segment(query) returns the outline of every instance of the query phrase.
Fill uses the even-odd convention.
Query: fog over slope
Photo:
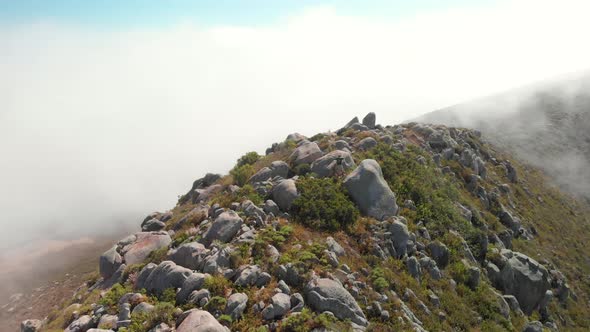
[[[496,144],[516,152],[518,156],[543,169],[554,178],[558,184],[567,190],[583,197],[590,198],[590,73],[583,74],[536,84],[496,95],[442,109],[419,117],[416,121],[436,123],[475,128],[481,130],[487,138]]]

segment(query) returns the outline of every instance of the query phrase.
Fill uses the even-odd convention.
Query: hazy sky
[[[263,153],[266,147],[295,131],[309,135],[343,126],[351,117],[375,111],[380,123],[392,124],[444,106],[547,78],[589,68],[590,46],[586,41],[590,23],[586,16],[590,9],[586,1],[375,1],[371,2],[271,1],[217,1],[203,2],[173,1],[0,1],[0,207],[3,216],[1,241],[5,246],[28,238],[49,237],[76,230],[82,233],[113,228],[118,223],[138,225],[142,216],[154,210],[170,209],[195,179],[209,172],[227,172],[242,153],[253,150]]]

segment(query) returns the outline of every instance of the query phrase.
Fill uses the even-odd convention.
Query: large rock
[[[211,275],[208,274],[197,273],[193,273],[187,277],[183,282],[180,290],[176,296],[176,303],[185,303],[193,292],[196,291],[201,290],[204,284],[206,279]]]
[[[367,159],[362,161],[356,169],[345,178],[344,185],[362,213],[380,220],[396,215],[398,211],[395,196],[384,179],[380,166],[374,159]]]
[[[222,177],[218,174],[207,173],[203,178],[198,179],[194,181],[192,186],[190,190],[178,201],[182,204],[188,201],[195,201],[198,194],[195,190],[207,188],[212,185]]]
[[[248,300],[248,296],[243,293],[234,293],[229,297],[227,301],[227,305],[225,309],[225,313],[231,316],[232,320],[236,320],[240,318],[246,308]]]
[[[291,207],[292,203],[299,195],[294,180],[289,179],[282,181],[273,188],[272,193],[272,197],[274,201],[279,206],[281,210],[285,211],[289,211]]]
[[[291,306],[291,300],[289,295],[282,293],[277,293],[271,298],[271,302],[262,312],[263,318],[266,320],[272,320],[282,318],[290,310]]]
[[[30,319],[28,320],[22,321],[20,326],[21,332],[35,332],[40,331],[43,324],[42,320]]]
[[[501,260],[498,268],[490,267],[487,268],[488,276],[496,288],[500,289],[505,294],[514,295],[518,301],[522,310],[525,314],[530,315],[541,304],[546,292],[550,287],[549,275],[547,269],[536,261],[529,257],[521,253],[503,249],[501,252]]]
[[[196,242],[191,242],[183,244],[169,253],[169,259],[178,265],[194,270],[198,270],[202,267],[203,260],[209,251],[209,250],[205,248],[203,244]]]
[[[243,221],[236,212],[230,210],[220,214],[215,220],[211,226],[208,230],[204,235],[201,242],[208,246],[215,240],[225,243],[229,242],[237,233],[240,229],[243,223]]]
[[[427,245],[428,251],[433,259],[435,260],[437,264],[440,268],[444,268],[448,265],[450,258],[450,253],[448,248],[444,244],[439,241],[434,241]]]
[[[139,274],[136,283],[136,289],[144,289],[151,293],[160,294],[165,290],[169,288],[177,289],[182,287],[184,283],[193,273],[191,270],[177,265],[171,261],[165,261],[157,265],[150,263],[144,267]]]
[[[65,332],[86,332],[89,328],[93,327],[93,322],[91,316],[87,315],[85,315],[81,316],[72,322],[64,331]]]
[[[273,161],[269,167],[264,167],[261,169],[248,180],[249,183],[253,183],[262,182],[275,178],[275,177],[288,178],[289,173],[290,169],[287,163],[283,161]]]
[[[306,164],[310,164],[323,155],[322,151],[315,142],[306,141],[302,141],[293,152],[289,158],[291,162],[295,165]]]
[[[389,225],[388,230],[391,235],[397,258],[403,258],[407,253],[408,246],[410,243],[410,234],[406,225],[398,220],[396,220]]]
[[[374,138],[370,137],[366,137],[360,141],[355,145],[356,148],[363,151],[366,151],[376,146],[378,143]]]
[[[229,330],[218,322],[213,315],[206,311],[194,309],[183,314],[185,317],[175,331],[180,332],[229,332]]]
[[[306,285],[305,289],[306,303],[315,311],[320,313],[326,311],[332,312],[338,318],[342,320],[348,319],[355,324],[362,326],[367,326],[368,324],[366,317],[355,300],[352,295],[337,282],[333,280],[325,278],[313,279]]]
[[[102,254],[99,259],[99,268],[100,274],[105,280],[111,277],[117,270],[122,263],[122,259],[121,255],[117,251],[117,246],[113,246],[113,247]]]
[[[334,169],[337,163],[336,159],[342,158],[342,168],[344,172],[355,167],[356,166],[350,152],[340,150],[336,150],[329,153],[322,157],[317,159],[312,163],[311,167],[311,171],[316,174],[320,177],[328,177],[334,175]]]
[[[362,123],[362,124],[366,126],[370,129],[374,129],[376,125],[376,116],[374,112],[370,112],[363,118]]]
[[[127,265],[131,265],[144,262],[143,261],[148,257],[151,252],[168,246],[172,241],[168,233],[163,231],[159,232],[144,232],[136,233],[134,241],[122,249],[124,260]]]

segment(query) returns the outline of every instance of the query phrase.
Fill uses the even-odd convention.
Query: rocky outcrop
[[[356,324],[362,326],[367,326],[368,324],[366,317],[355,300],[352,295],[337,282],[333,280],[324,278],[311,280],[305,287],[305,293],[306,303],[310,305],[313,310],[320,313],[327,311],[332,313],[338,318],[343,320],[347,319]]]
[[[521,253],[512,251],[507,249],[502,249],[500,255],[500,260],[497,266],[490,262],[488,266],[488,276],[496,288],[500,290],[505,294],[514,295],[518,301],[523,312],[528,315],[538,308],[544,298],[546,291],[550,289],[550,283],[547,269],[536,261],[529,257]]]
[[[247,181],[250,183],[254,183],[267,181],[276,177],[280,177],[285,179],[289,177],[288,176],[290,171],[289,167],[287,163],[283,161],[273,161],[270,166],[262,168]]]
[[[341,159],[341,168],[343,172],[352,169],[356,166],[350,152],[346,151],[339,150],[335,150],[314,161],[311,166],[311,171],[320,177],[327,177],[335,175],[335,169],[337,166],[337,159]]]
[[[183,287],[184,282],[194,273],[191,270],[177,265],[171,261],[165,261],[157,265],[150,263],[144,267],[138,275],[135,287],[137,289],[144,289],[151,293],[160,294],[165,290],[169,288],[174,288],[174,289]]]
[[[363,214],[382,220],[388,217],[397,215],[398,209],[395,196],[384,179],[380,166],[375,160],[367,159],[362,161],[356,169],[345,178],[344,185],[355,202]]]
[[[306,140],[300,142],[289,158],[293,165],[310,164],[323,155],[322,151],[315,142],[311,142]]]
[[[219,241],[225,243],[230,241],[237,233],[240,229],[243,223],[243,221],[236,212],[230,210],[222,213],[217,217],[210,227],[201,240],[206,246],[210,245],[214,240]]]
[[[123,246],[121,250],[126,265],[131,265],[143,262],[148,257],[150,253],[156,250],[167,247],[171,243],[171,239],[168,233],[160,231],[161,232],[143,232],[137,233],[126,240],[131,240],[129,244]]]
[[[117,251],[117,246],[113,246],[112,248],[108,250],[100,256],[99,261],[99,270],[101,277],[105,279],[109,279],[117,270],[121,265],[123,261],[122,257]]]
[[[291,207],[292,203],[299,195],[294,180],[289,179],[287,180],[283,180],[272,189],[272,196],[275,203],[279,206],[281,210],[285,211],[289,211]]]
[[[219,323],[215,318],[215,317],[208,312],[203,310],[194,309],[183,314],[184,318],[178,326],[176,330],[178,332],[229,332],[230,330]]]

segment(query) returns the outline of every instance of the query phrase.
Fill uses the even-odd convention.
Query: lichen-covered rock
[[[384,179],[380,166],[374,159],[367,159],[362,161],[358,167],[345,178],[344,185],[355,202],[363,214],[367,215],[380,220],[396,215],[398,211],[395,196]]]
[[[202,266],[204,257],[206,256],[209,251],[203,244],[196,242],[189,242],[191,243],[186,243],[171,251],[168,256],[170,260],[178,265],[194,270],[198,270]]]
[[[34,319],[30,319],[28,320],[22,321],[20,326],[21,332],[36,332],[40,331],[44,323],[40,320]]]
[[[279,206],[281,210],[285,211],[289,211],[293,202],[299,195],[296,186],[295,181],[291,179],[287,179],[282,181],[278,184],[272,189],[272,197],[274,201]]]
[[[227,305],[225,309],[225,314],[232,316],[232,320],[236,320],[240,318],[246,308],[248,300],[248,296],[243,293],[234,293],[229,297],[227,301]]]
[[[151,293],[160,294],[165,290],[169,288],[174,288],[174,289],[182,287],[186,279],[194,273],[191,270],[177,265],[171,261],[165,261],[157,265],[151,263],[145,266],[141,271],[138,276],[136,284],[136,289],[145,289]]]
[[[363,118],[362,123],[364,125],[370,129],[374,129],[376,125],[376,115],[374,112],[370,112]]]
[[[512,251],[504,248],[501,252],[501,260],[499,268],[487,268],[488,276],[494,285],[505,294],[514,295],[518,301],[523,312],[528,315],[538,308],[544,298],[546,291],[550,289],[550,283],[547,269],[536,261],[529,257],[521,253]]]
[[[337,166],[337,159],[341,159],[341,170],[346,171],[352,169],[356,166],[350,152],[346,151],[339,150],[335,150],[317,159],[312,163],[311,167],[311,171],[320,177],[327,177],[335,175],[335,169],[340,166]]]
[[[133,241],[122,249],[124,260],[126,265],[131,265],[144,262],[143,261],[148,257],[151,252],[168,246],[172,240],[167,232],[159,231],[161,232],[145,232],[135,233]]]
[[[351,294],[337,282],[333,280],[325,278],[313,279],[305,286],[305,295],[307,304],[315,311],[320,313],[326,311],[332,312],[336,317],[343,320],[347,319],[356,324],[362,326],[367,326],[368,324],[366,317]]]
[[[100,256],[99,261],[99,267],[100,275],[105,279],[110,278],[116,271],[122,263],[122,259],[121,255],[117,251],[117,246],[113,246],[112,248],[106,251]]]
[[[300,142],[289,158],[293,165],[310,164],[323,155],[322,151],[315,142],[311,142],[306,140]]]
[[[203,310],[193,309],[183,314],[184,318],[175,331],[180,332],[229,332],[230,330],[219,323],[215,318],[215,317],[208,312]]]
[[[243,223],[243,221],[236,212],[230,210],[222,213],[218,216],[204,235],[201,242],[208,246],[215,240],[225,243],[229,242],[237,233],[240,229]]]

